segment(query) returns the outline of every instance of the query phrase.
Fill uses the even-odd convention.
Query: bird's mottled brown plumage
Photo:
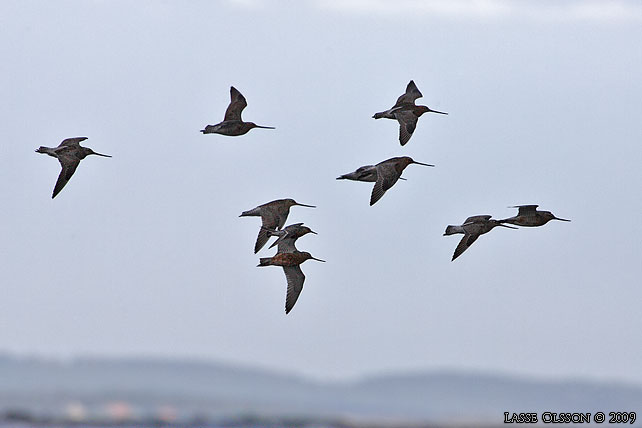
[[[525,227],[536,227],[544,225],[551,220],[558,220],[568,222],[570,222],[570,220],[558,218],[548,211],[541,211],[537,210],[538,205],[521,205],[510,207],[513,208],[518,208],[518,212],[517,216],[500,220],[500,222],[512,224]]]
[[[242,122],[241,113],[247,105],[247,102],[245,98],[237,89],[232,86],[230,89],[230,93],[231,101],[226,110],[224,118],[224,121],[214,125],[207,125],[204,130],[199,131],[204,134],[213,133],[230,136],[238,136],[246,134],[251,129],[255,128],[274,129],[273,127],[259,126],[252,122]]]
[[[58,147],[53,148],[42,146],[35,150],[36,152],[46,154],[50,156],[55,157],[59,160],[62,168],[54,188],[52,195],[52,199],[63,189],[75,172],[81,160],[90,155],[96,155],[106,157],[112,157],[110,156],[94,152],[91,148],[80,146],[80,142],[86,140],[88,137],[76,137],[63,140]]]
[[[400,126],[399,131],[399,141],[403,147],[409,140],[415,131],[419,117],[425,113],[430,112],[447,115],[447,113],[433,110],[426,106],[415,104],[416,99],[421,98],[423,95],[418,89],[413,80],[408,83],[405,93],[400,96],[394,106],[385,111],[374,114],[373,118],[377,119],[384,118],[397,120]]]
[[[451,225],[447,226],[444,236],[460,233],[464,234],[453,254],[451,261],[453,261],[471,246],[477,239],[481,235],[487,233],[497,226],[500,226],[513,229],[515,228],[501,224],[500,221],[492,219],[490,215],[476,215],[467,218],[462,225]]]
[[[240,217],[247,216],[260,216],[262,220],[262,226],[260,229],[254,249],[255,254],[266,244],[269,239],[268,230],[279,230],[283,228],[289,214],[290,207],[294,206],[315,207],[310,205],[301,204],[292,199],[280,199],[256,207],[250,210],[242,212]]]
[[[266,266],[279,266],[283,267],[287,282],[287,288],[285,308],[286,314],[290,312],[295,304],[302,290],[305,277],[300,268],[300,264],[310,259],[324,262],[324,260],[314,258],[310,253],[296,251],[292,253],[277,253],[275,256],[267,258],[260,258],[259,267]]]
[[[425,166],[435,166],[415,161],[412,158],[405,156],[403,157],[395,157],[381,162],[373,166],[369,165],[358,168],[355,172],[342,175],[336,179],[347,179],[359,181],[375,182],[371,195],[370,205],[376,203],[385,193],[389,189],[399,180],[404,169],[409,165],[414,163]]]
[[[289,225],[282,229],[281,230],[269,229],[267,231],[268,236],[277,236],[277,239],[273,242],[269,248],[273,248],[274,246],[278,246],[277,249],[278,253],[293,253],[298,251],[295,245],[297,239],[309,233],[316,234],[316,233],[302,223],[298,223]]]

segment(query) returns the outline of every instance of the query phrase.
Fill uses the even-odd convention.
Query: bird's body
[[[240,217],[247,216],[260,216],[262,220],[262,226],[260,230],[255,244],[254,253],[257,253],[267,242],[269,238],[268,230],[279,230],[283,228],[289,214],[290,207],[294,205],[314,208],[314,206],[296,203],[293,199],[280,199],[256,207],[250,210],[242,212]]]
[[[385,111],[374,114],[373,118],[376,119],[384,118],[397,120],[400,126],[399,137],[400,144],[403,146],[408,142],[415,130],[419,117],[425,113],[430,112],[447,115],[447,113],[430,109],[429,107],[415,104],[416,99],[423,97],[412,79],[408,84],[405,93],[400,96],[394,106]]]
[[[462,225],[451,225],[447,226],[444,236],[455,234],[464,234],[464,236],[458,244],[452,257],[452,261],[453,261],[474,243],[480,235],[487,233],[497,226],[516,229],[510,226],[503,225],[500,221],[492,219],[490,215],[476,215],[467,218]]]
[[[368,165],[357,168],[357,170],[351,173],[340,175],[342,176],[337,177],[337,180],[343,179],[347,179],[357,181],[372,182],[376,182],[377,178],[377,171],[376,166],[372,165]]]
[[[294,253],[298,251],[295,245],[297,239],[309,233],[317,234],[309,228],[303,225],[303,223],[297,223],[287,226],[280,230],[275,230],[269,229],[267,232],[268,236],[277,236],[277,239],[269,248],[276,246],[278,253]]]
[[[224,117],[224,121],[214,125],[207,125],[204,130],[199,131],[204,134],[215,133],[228,136],[238,136],[246,134],[251,129],[255,128],[274,129],[273,127],[259,126],[252,122],[243,122],[241,116],[242,111],[247,105],[245,97],[235,88],[231,86],[230,91],[231,101],[227,109]]]
[[[49,155],[58,159],[61,165],[62,169],[54,188],[52,195],[52,199],[61,191],[73,175],[77,168],[81,160],[91,154],[106,157],[111,157],[111,156],[98,153],[87,147],[80,146],[80,142],[86,140],[88,137],[76,137],[66,139],[61,142],[59,146],[53,148],[42,146],[35,150],[36,152]]]
[[[211,133],[215,133],[228,136],[238,136],[246,134],[251,129],[256,127],[260,128],[275,129],[273,128],[258,126],[251,122],[245,122],[238,120],[230,120],[228,121],[224,121],[218,124],[214,125],[208,125],[201,132],[205,134]]]
[[[514,206],[510,208],[518,208],[518,215],[513,217],[500,220],[501,223],[507,223],[525,227],[536,227],[544,225],[551,220],[558,220],[567,222],[571,222],[569,220],[555,217],[550,211],[541,211],[537,210],[538,205],[522,205],[520,206]]]
[[[359,181],[375,182],[371,196],[370,205],[376,203],[383,195],[389,189],[399,180],[404,169],[412,163],[427,166],[435,166],[415,161],[409,157],[395,157],[378,163],[374,166],[369,165],[361,167],[354,172],[340,176],[336,179],[347,179]]]
[[[290,253],[277,253],[274,257],[260,258],[259,267],[268,266],[279,266],[283,267],[287,282],[287,288],[285,308],[286,314],[290,312],[295,304],[302,290],[305,276],[301,270],[300,265],[307,260],[311,259],[323,262],[322,260],[312,257],[310,253],[297,251]]]

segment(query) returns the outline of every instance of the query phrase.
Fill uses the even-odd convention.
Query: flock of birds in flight
[[[324,262],[308,253],[299,251],[295,245],[297,239],[309,233],[317,234],[301,222],[284,227],[291,206],[316,207],[298,203],[292,199],[280,199],[263,204],[244,212],[240,216],[260,216],[262,223],[254,248],[255,254],[262,249],[272,236],[278,237],[269,248],[277,246],[277,254],[272,257],[260,258],[258,266],[282,266],[286,277],[287,287],[285,308],[286,314],[292,310],[302,290],[305,277],[299,266],[308,259]],[[538,205],[520,205],[516,216],[500,220],[492,219],[492,215],[477,215],[469,217],[460,225],[448,225],[443,235],[464,234],[451,257],[453,261],[475,242],[480,235],[487,233],[497,226],[516,229],[508,224],[526,227],[542,226],[552,220],[571,221],[554,216],[551,212],[537,210]],[[386,159],[378,164],[359,167],[356,171],[338,176],[337,181],[343,179],[375,183],[371,194],[370,205],[374,205],[399,180],[404,169],[411,164],[434,167],[434,165],[418,162],[407,156]],[[427,112],[445,115],[448,113],[433,110],[425,106],[415,104],[416,99],[423,97],[412,79],[408,84],[405,92],[390,109],[374,114],[373,119],[387,118],[399,122],[399,142],[403,146],[409,141],[416,128],[419,117]],[[63,140],[60,145],[54,148],[41,146],[35,151],[57,158],[62,168],[53,191],[52,198],[56,197],[73,175],[81,161],[89,155],[112,157],[79,145],[88,137],[76,137]],[[224,120],[218,124],[206,126],[201,132],[205,134],[213,133],[229,136],[241,136],[255,128],[276,129],[241,120],[241,113],[248,104],[245,98],[235,87],[230,87],[231,101],[225,112]]]

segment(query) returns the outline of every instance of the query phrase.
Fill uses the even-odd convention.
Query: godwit
[[[91,148],[80,146],[80,142],[86,140],[88,137],[76,137],[63,140],[58,147],[53,148],[42,146],[35,150],[36,152],[46,154],[58,159],[62,167],[61,173],[59,175],[52,194],[52,199],[61,191],[73,175],[77,168],[81,160],[90,155],[96,155],[106,157],[112,156],[94,152]]]
[[[303,223],[297,223],[285,227],[281,230],[268,229],[267,232],[268,236],[278,236],[277,240],[273,242],[269,248],[273,248],[274,246],[278,245],[277,249],[278,253],[293,253],[298,251],[295,245],[297,239],[309,233],[317,234],[308,227],[303,225]]]
[[[358,181],[375,182],[371,196],[370,203],[371,206],[381,198],[387,190],[391,188],[399,179],[404,169],[411,164],[435,167],[432,165],[414,161],[411,157],[403,157],[395,157],[381,162],[374,166],[365,166],[361,167],[354,172],[337,177],[337,179],[348,179]]]
[[[297,251],[292,253],[277,253],[274,257],[261,258],[258,267],[268,266],[272,265],[277,266],[282,266],[287,280],[287,289],[285,307],[286,315],[290,312],[295,304],[302,290],[305,277],[299,265],[309,259],[325,262],[325,261],[312,257],[310,253]]]
[[[231,101],[225,113],[224,121],[214,125],[207,125],[201,132],[205,134],[214,133],[230,136],[237,136],[246,134],[250,129],[254,128],[275,129],[274,127],[260,126],[252,122],[243,122],[241,118],[241,114],[243,110],[247,105],[246,99],[237,89],[232,86],[230,89]]]
[[[565,219],[555,217],[550,211],[540,211],[536,209],[539,205],[522,205],[510,207],[513,208],[518,208],[518,212],[517,216],[505,219],[499,221],[503,223],[508,223],[526,227],[534,227],[541,226],[553,219],[568,222],[572,221]]]
[[[265,244],[269,240],[268,229],[280,230],[285,224],[291,206],[301,206],[314,208],[316,206],[301,204],[292,199],[280,199],[259,206],[250,210],[241,213],[240,217],[247,216],[260,216],[262,220],[262,226],[258,234],[253,253],[257,253]]]
[[[400,126],[399,141],[402,146],[408,142],[416,128],[417,122],[419,117],[426,112],[430,112],[447,115],[448,113],[433,110],[426,106],[414,104],[417,99],[423,96],[416,86],[412,79],[408,84],[405,93],[399,97],[397,101],[393,107],[385,111],[374,114],[373,119],[385,118],[397,120]]]
[[[496,226],[500,226],[512,229],[517,229],[513,227],[501,224],[500,221],[492,219],[490,215],[479,215],[468,217],[462,225],[448,225],[443,236],[461,233],[464,235],[455,250],[451,261],[453,261],[474,243],[480,235],[484,234],[490,231]]]

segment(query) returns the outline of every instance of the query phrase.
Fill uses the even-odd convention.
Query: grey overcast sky
[[[450,368],[504,372],[530,376],[611,379],[642,383],[642,222],[642,5],[636,1],[367,1],[363,0],[293,1],[23,1],[0,1],[0,78],[2,234],[0,321],[0,351],[59,357],[85,355],[186,357],[258,365],[326,379],[346,378],[376,372]],[[298,246],[328,263],[305,262],[306,286],[291,315],[284,315],[285,277],[280,267],[256,268],[258,258],[273,255],[273,250],[252,251],[260,219],[238,217],[242,211],[286,196],[319,208],[292,208],[288,223],[304,222],[319,233],[299,239]],[[498,229],[481,237],[455,262],[449,261],[460,236],[441,236],[447,224],[459,224],[469,215],[513,216],[515,204],[535,204],[573,222],[519,230]],[[424,115],[408,145],[400,147],[395,122],[371,119],[373,113],[390,107],[412,78],[424,95],[420,102],[450,115]],[[403,177],[374,207],[368,205],[372,184],[334,180],[357,167],[404,155],[437,167],[408,166]],[[90,137],[83,144],[114,158],[87,157],[55,201],[50,196],[60,169],[57,160],[33,152],[40,145],[54,146],[73,135]],[[233,84],[249,101],[243,119],[274,127],[235,138],[199,134],[199,130],[222,119]]]

